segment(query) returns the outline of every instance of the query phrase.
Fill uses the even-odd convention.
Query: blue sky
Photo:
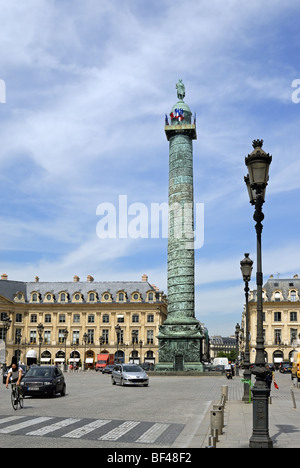
[[[84,281],[89,273],[97,280],[138,280],[147,272],[150,282],[167,291],[167,239],[99,239],[96,234],[98,205],[105,202],[117,205],[119,195],[127,195],[128,204],[139,202],[150,208],[151,203],[168,201],[168,144],[164,132],[164,116],[170,112],[177,99],[175,85],[180,77],[186,85],[186,102],[197,115],[197,140],[194,144],[194,167],[195,201],[205,205],[204,246],[196,251],[196,314],[212,334],[231,335],[242,314],[244,296],[239,263],[247,251],[255,261],[256,243],[252,208],[249,203],[243,178],[246,173],[244,158],[252,149],[252,139],[264,139],[264,150],[273,155],[266,200],[263,236],[263,264],[265,281],[271,274],[287,277],[300,272],[299,226],[300,154],[300,104],[292,101],[293,81],[300,78],[300,39],[299,20],[300,6],[298,0],[281,1],[187,0],[181,4],[167,0],[143,2],[139,0],[25,0],[0,0],[0,78],[6,83],[6,104],[0,104],[0,146],[1,226],[0,269],[9,279],[32,281],[37,274],[42,281],[71,280],[77,274]]]

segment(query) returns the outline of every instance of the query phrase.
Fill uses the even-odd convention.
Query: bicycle
[[[11,383],[12,392],[11,393],[11,400],[12,406],[14,410],[17,410],[19,404],[20,408],[21,409],[22,409],[24,405],[24,399],[21,388],[14,383]]]

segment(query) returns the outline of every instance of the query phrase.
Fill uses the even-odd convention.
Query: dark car
[[[59,393],[64,397],[66,393],[66,385],[64,377],[60,369],[54,366],[36,366],[30,368],[25,377],[21,380],[21,385],[23,396],[29,396],[42,395],[55,397],[56,394]]]
[[[108,365],[102,369],[102,374],[109,373],[107,374],[112,374],[112,370],[113,370],[115,366],[113,365]]]
[[[3,384],[6,384],[7,376],[8,376],[8,372],[10,369],[10,367],[7,367],[5,371],[3,373]],[[22,365],[24,364],[17,366],[22,369],[23,378],[26,375],[27,369],[26,365]]]
[[[291,373],[292,371],[292,366],[290,362],[282,362],[279,369],[280,373]]]

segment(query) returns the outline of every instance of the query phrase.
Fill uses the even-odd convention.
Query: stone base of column
[[[184,323],[180,324],[166,325],[165,324],[161,326],[158,336],[159,344],[159,361],[156,365],[156,369],[158,372],[163,371],[170,371],[174,372],[190,371],[203,372],[202,355],[202,340],[204,339],[199,322],[197,320],[196,323],[188,324]]]

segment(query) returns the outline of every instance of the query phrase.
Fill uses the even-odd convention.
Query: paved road
[[[188,447],[213,400],[219,400],[222,384],[229,384],[229,394],[231,399],[241,399],[241,391],[240,378],[228,382],[225,377],[173,377],[157,376],[150,378],[150,387],[129,387],[111,386],[110,376],[86,371],[86,373],[66,374],[67,392],[66,397],[46,398],[26,398],[23,410],[14,411],[10,404],[10,393],[3,384],[0,389],[0,447],[140,447]]]
[[[0,392],[0,447],[40,447],[133,448],[198,448],[206,446],[209,427],[211,405],[220,399],[222,385],[228,385],[230,402],[238,402],[242,399],[243,385],[239,376],[230,381],[223,377],[174,377],[156,376],[150,377],[150,387],[123,387],[111,385],[110,376],[90,372],[66,375],[67,393],[66,397],[46,398],[26,398],[24,410],[13,411],[10,402],[10,393],[1,383]],[[292,405],[290,376],[276,373],[279,390],[272,389],[273,409],[282,407],[274,404],[282,402],[289,409]],[[298,408],[300,408],[300,389],[296,389],[295,395]],[[232,437],[236,439],[236,430],[228,428],[228,436],[233,433]],[[236,417],[239,424],[241,419],[237,413]],[[251,414],[247,419],[251,422]]]

